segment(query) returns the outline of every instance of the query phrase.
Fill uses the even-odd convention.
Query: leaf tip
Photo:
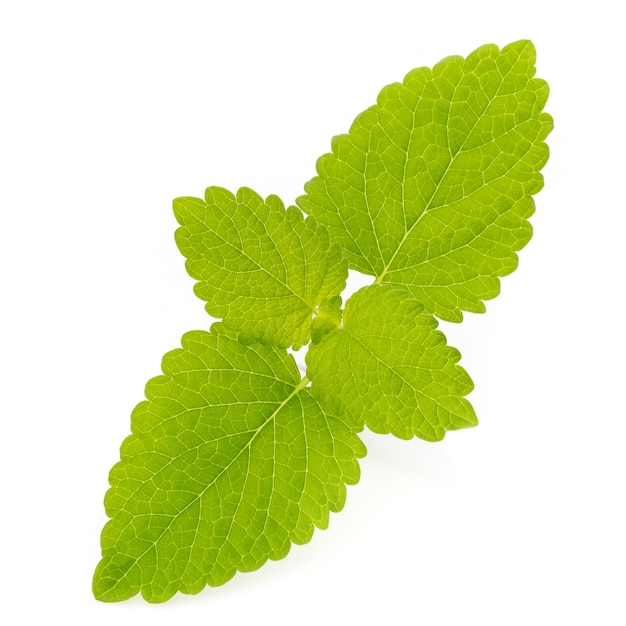
[[[103,558],[96,567],[92,581],[92,592],[96,600],[103,602],[119,602],[130,598],[137,594],[138,589],[133,589],[123,575],[117,576],[111,571],[111,560]]]

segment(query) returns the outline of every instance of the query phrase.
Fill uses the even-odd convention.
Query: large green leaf
[[[445,336],[436,330],[437,322],[431,314],[424,312],[423,307],[403,290],[382,285],[375,285],[358,290],[347,302],[342,327],[332,331],[317,344],[312,345],[307,355],[308,375],[313,381],[312,392],[326,409],[341,415],[356,428],[366,425],[375,432],[392,434],[407,439],[415,436],[432,441],[441,440],[446,431],[475,425],[477,421],[473,408],[464,396],[472,390],[473,384],[465,370],[457,364],[460,358],[459,351],[446,345]]]
[[[224,320],[225,325],[240,332],[245,338],[283,347],[292,346],[296,349],[309,342],[311,319],[324,299],[337,296],[343,290],[347,276],[347,262],[342,256],[341,249],[330,241],[328,232],[311,218],[304,220],[301,211],[294,206],[286,210],[278,196],[269,196],[265,201],[251,189],[240,188],[236,196],[219,186],[206,189],[205,199],[179,198],[174,201],[175,215],[181,226],[176,233],[176,241],[187,261],[186,266],[190,275],[199,281],[195,288],[196,295],[207,302],[206,309],[210,315]]]
[[[261,345],[245,346],[225,332],[221,324],[214,324],[210,333],[198,331],[184,335],[181,348],[165,355],[162,375],[149,381],[146,391],[147,400],[139,404],[132,415],[132,434],[122,445],[120,462],[112,468],[105,504],[109,520],[101,535],[103,557],[94,574],[94,596],[103,601],[125,600],[141,591],[146,601],[163,602],[179,591],[196,594],[206,585],[221,585],[238,571],[257,570],[267,559],[280,559],[288,553],[291,543],[309,542],[315,527],[326,528],[330,511],[340,511],[345,501],[345,484],[357,483],[359,472],[357,458],[365,454],[364,446],[347,424],[323,411],[300,377],[293,357],[284,350]]]
[[[318,176],[305,185],[306,194],[296,200],[301,208],[327,226],[334,241],[341,244],[352,268],[376,277],[377,283],[402,286],[442,320],[461,321],[463,311],[484,312],[484,300],[496,297],[500,288],[499,278],[517,268],[517,252],[529,241],[532,232],[528,219],[535,209],[532,197],[544,184],[540,171],[549,156],[544,140],[552,128],[552,118],[542,111],[548,95],[548,84],[534,77],[535,49],[530,41],[519,41],[499,50],[495,45],[482,46],[466,58],[448,57],[430,69],[421,67],[410,72],[403,81],[383,88],[377,104],[358,116],[347,134],[333,138],[332,153],[322,156],[317,163]]]

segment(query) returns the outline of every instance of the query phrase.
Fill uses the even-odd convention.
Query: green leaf
[[[205,200],[194,198],[179,198],[174,201],[175,215],[181,226],[176,233],[176,241],[182,253],[187,259],[186,266],[190,275],[199,281],[195,287],[196,295],[207,302],[206,309],[211,316],[223,319],[226,326],[241,333],[246,341],[258,340],[268,344],[298,349],[309,341],[311,319],[318,306],[324,299],[339,295],[345,286],[347,275],[347,262],[342,256],[341,249],[330,241],[328,232],[311,218],[304,220],[301,211],[294,206],[286,210],[278,196],[269,196],[265,201],[251,189],[241,188],[236,196],[221,187],[211,187],[206,190]]]
[[[222,585],[238,571],[252,571],[268,560],[284,558],[292,542],[301,544],[310,540],[315,526],[326,529],[330,511],[339,511],[345,503],[345,484],[355,484],[360,476],[357,458],[365,455],[365,447],[344,422],[324,412],[301,379],[293,357],[284,350],[261,345],[244,346],[218,323],[208,332],[195,331],[184,335],[181,348],[163,357],[163,375],[149,381],[146,391],[147,400],[138,405],[132,415],[132,434],[122,445],[120,462],[112,468],[105,504],[109,520],[101,538],[103,557],[96,570],[93,585],[95,597],[104,601],[125,600],[141,591],[146,601],[163,602],[177,592],[196,593],[208,585]]]
[[[464,369],[457,364],[461,356],[457,350],[446,345],[444,334],[436,330],[437,322],[432,315],[424,312],[423,306],[402,290],[381,285],[374,285],[357,291],[347,302],[343,318],[343,327],[333,331],[318,344],[311,347],[307,355],[307,376],[313,380],[312,392],[326,410],[341,415],[356,428],[366,425],[376,433],[391,433],[406,440],[414,436],[433,441],[442,439],[446,431],[478,424],[474,411],[464,396],[472,390],[473,384]]]
[[[532,196],[543,187],[540,171],[549,156],[544,140],[553,127],[551,116],[541,112],[548,96],[548,84],[534,77],[535,49],[530,41],[518,41],[500,50],[494,45],[485,45],[466,57],[448,57],[433,67],[412,70],[403,81],[383,88],[377,104],[358,116],[347,134],[333,138],[332,151],[317,161],[318,176],[305,185],[306,195],[297,199],[298,206],[327,226],[333,239],[342,246],[351,268],[376,277],[376,283],[402,286],[426,306],[426,310],[445,320],[462,321],[462,311],[484,312],[484,300],[495,297],[501,288],[499,278],[515,270],[518,261],[516,253],[529,241],[532,232],[527,218],[535,211]]]

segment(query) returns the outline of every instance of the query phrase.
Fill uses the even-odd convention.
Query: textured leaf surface
[[[340,247],[330,242],[328,232],[311,218],[304,220],[301,211],[294,206],[286,210],[278,196],[269,196],[265,201],[251,189],[241,188],[236,196],[221,187],[211,187],[206,190],[205,200],[194,198],[180,198],[174,201],[175,215],[181,226],[176,233],[176,241],[183,255],[188,259],[186,265],[189,274],[198,281],[194,291],[203,300],[207,301],[206,309],[211,316],[223,319],[227,326],[240,332],[250,340],[257,339],[268,344],[297,349],[309,341],[312,315],[323,300],[341,294],[347,277],[347,261],[343,259]]]
[[[229,336],[220,324],[214,324],[210,333],[198,331],[184,335],[181,348],[165,355],[162,375],[148,382],[145,401],[139,404],[132,415],[132,435],[123,443],[120,462],[112,468],[105,504],[109,520],[102,533],[103,557],[94,576],[94,596],[103,601],[125,600],[140,591],[148,602],[165,601],[177,591],[197,594],[206,584],[219,585],[229,580],[237,571],[252,571],[269,559],[280,559],[288,553],[291,543],[309,542],[315,527],[326,528],[330,511],[339,511],[345,502],[345,484],[357,483],[359,473],[357,458],[365,454],[364,446],[346,424],[324,412],[301,380],[294,359],[283,350],[261,345],[245,346]]]
[[[548,95],[548,85],[535,77],[535,50],[529,41],[519,41],[499,50],[495,45],[482,46],[466,58],[448,57],[432,68],[413,69],[402,82],[389,85],[380,92],[378,103],[357,117],[348,134],[333,138],[332,153],[322,156],[317,163],[318,176],[305,185],[306,195],[296,200],[301,208],[327,226],[334,241],[341,244],[352,268],[376,277],[376,282],[404,287],[432,313],[449,321],[461,321],[463,311],[484,312],[484,300],[496,297],[500,288],[499,278],[517,268],[517,252],[529,241],[532,232],[527,218],[535,211],[532,197],[544,184],[540,171],[549,156],[544,140],[552,128],[552,119],[542,111]]]
[[[433,441],[442,439],[446,431],[475,425],[477,420],[471,404],[464,398],[473,388],[471,380],[463,368],[456,364],[461,357],[457,350],[446,345],[444,334],[436,330],[437,322],[432,315],[424,312],[423,306],[401,290],[382,285],[374,285],[360,290],[348,300],[343,318],[344,326],[333,331],[318,344],[311,347],[307,355],[308,375],[313,381],[312,392],[326,409],[341,414],[357,428],[364,424],[377,433],[391,433],[405,440],[414,436]]]

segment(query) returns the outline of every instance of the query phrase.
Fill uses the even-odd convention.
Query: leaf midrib
[[[513,64],[506,73],[502,75],[502,79],[494,95],[491,97],[481,113],[477,118],[474,124],[467,134],[463,142],[455,153],[451,157],[445,170],[422,211],[415,221],[405,233],[392,255],[388,263],[384,265],[383,270],[375,279],[374,284],[382,284],[385,276],[389,271],[397,255],[404,244],[421,221],[430,210],[433,202],[452,167],[455,161],[463,151],[465,146],[471,137],[478,124],[484,117],[487,111],[498,96],[506,78],[512,70],[514,66]],[[449,131],[450,114],[453,102],[451,98],[446,128]],[[409,149],[407,149],[405,163],[405,169],[408,159]],[[448,137],[448,150],[450,141]],[[404,205],[402,208],[404,214]]]

